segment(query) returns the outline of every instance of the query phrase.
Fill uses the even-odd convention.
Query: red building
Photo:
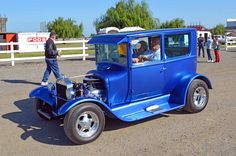
[[[5,43],[16,42],[17,40],[17,33],[12,33],[9,32],[5,33],[0,33],[0,43]],[[0,46],[0,50],[10,50],[10,46]],[[14,49],[18,48],[16,47],[18,46],[14,46]]]

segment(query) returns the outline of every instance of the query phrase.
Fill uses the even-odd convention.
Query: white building
[[[188,26],[191,28],[195,28],[197,31],[197,38],[200,37],[200,34],[204,39],[206,42],[208,37],[212,37],[212,34],[210,30],[208,30],[204,27],[200,25],[195,25],[193,26]]]
[[[197,31],[197,37],[200,37],[200,33],[202,37],[203,37],[206,41],[208,37],[212,37],[212,33],[210,31],[204,30],[201,30]]]
[[[229,36],[236,36],[236,19],[227,19],[226,22],[226,35]]]
[[[236,19],[227,19],[226,24],[227,27],[236,27]]]
[[[44,44],[41,43],[45,43],[48,38],[49,38],[49,34],[51,33],[47,32],[27,32],[25,33],[18,33],[17,38],[18,43],[19,41],[19,51],[29,52],[36,51],[44,51]]]

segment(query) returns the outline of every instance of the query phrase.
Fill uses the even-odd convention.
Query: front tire
[[[89,103],[86,103],[79,105],[70,110],[66,115],[64,119],[64,130],[66,135],[70,140],[76,144],[85,144],[93,141],[99,137],[103,130],[105,125],[105,117],[103,112],[100,107],[99,107],[95,104]]]
[[[198,79],[196,79],[192,81],[188,90],[187,97],[187,102],[185,108],[185,110],[192,113],[196,113],[202,111],[206,106],[208,102],[209,97],[209,93],[207,84],[202,80]]]

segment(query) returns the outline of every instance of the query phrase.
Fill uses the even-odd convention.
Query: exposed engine
[[[96,98],[105,102],[106,100],[106,91],[104,83],[102,80],[94,76],[89,76],[85,77],[83,81],[84,91],[84,95],[88,97],[92,97]]]
[[[70,80],[69,78],[65,77],[64,77],[56,82],[56,91],[57,103],[57,107],[59,107],[68,101],[74,98],[83,96],[86,97],[90,97],[95,98],[104,102],[106,102],[106,88],[103,81],[97,77],[93,75],[88,75],[90,76],[86,76],[83,80],[83,83],[77,83]]]

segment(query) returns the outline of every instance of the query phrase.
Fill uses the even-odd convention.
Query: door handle
[[[166,70],[168,68],[162,67],[160,71],[162,72]]]

